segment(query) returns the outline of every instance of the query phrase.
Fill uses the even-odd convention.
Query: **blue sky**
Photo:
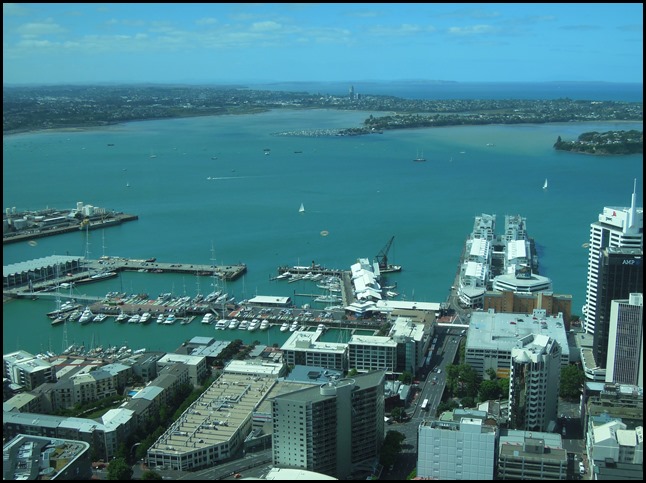
[[[509,82],[576,81],[643,82],[643,7],[642,3],[526,4],[400,4],[391,3],[341,4],[70,4],[20,4],[3,4],[3,84],[36,84],[108,82],[203,83],[315,81],[377,81],[421,79],[467,82]]]

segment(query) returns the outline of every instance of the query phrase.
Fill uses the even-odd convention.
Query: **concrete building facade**
[[[364,465],[371,465],[377,460],[384,437],[384,387],[385,373],[381,370],[348,378],[336,380],[322,385],[304,389],[272,398],[273,438],[273,465],[282,468],[299,468],[345,479],[351,476],[353,471]]]

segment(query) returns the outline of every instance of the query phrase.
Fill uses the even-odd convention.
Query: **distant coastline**
[[[4,88],[3,105],[3,135],[42,131],[79,130],[97,128],[130,122],[194,117],[260,113],[277,109],[325,109],[365,111],[383,115],[370,117],[359,127],[339,127],[339,135],[355,135],[379,133],[389,129],[465,125],[543,123],[591,121],[643,121],[643,102],[604,100],[599,96],[587,101],[573,100],[567,97],[545,98],[545,92],[533,99],[528,98],[528,92],[517,98],[483,98],[467,97],[449,99],[400,97],[402,96],[356,93],[353,88],[346,95],[337,95],[305,92],[241,89],[194,86],[187,87],[159,86],[93,86],[47,86],[28,88],[24,87]],[[424,84],[432,93],[437,85]],[[493,90],[500,89],[500,84],[491,84]]]

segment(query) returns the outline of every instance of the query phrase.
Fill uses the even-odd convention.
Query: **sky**
[[[423,80],[470,82],[529,82],[562,81],[643,82],[643,3],[534,4],[336,3],[201,4],[159,3],[143,4],[4,3],[3,8],[3,85],[76,83],[203,83],[334,82]]]

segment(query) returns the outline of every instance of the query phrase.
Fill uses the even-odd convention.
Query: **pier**
[[[75,219],[74,222],[66,221],[61,221],[58,225],[50,226],[43,225],[31,226],[23,230],[15,232],[10,232],[3,235],[3,244],[22,242],[50,236],[78,231],[82,229],[93,230],[118,225],[124,222],[138,220],[138,216],[130,214],[118,213],[99,219],[90,221],[87,225],[81,226]]]
[[[247,269],[246,264],[228,265],[215,265],[180,263],[169,263],[157,262],[156,259],[132,259],[120,257],[116,258],[106,257],[99,260],[87,261],[87,265],[93,270],[98,271],[132,271],[156,273],[180,273],[207,276],[216,276],[222,280],[231,281],[236,280],[245,273]]]
[[[64,266],[59,270],[61,262],[55,262],[44,259],[42,267],[35,267],[33,261],[4,268],[9,270],[13,268],[15,272],[5,273],[3,282],[3,295],[10,298],[32,297],[43,292],[52,292],[58,287],[66,287],[70,285],[98,282],[111,277],[91,279],[93,275],[104,273],[112,273],[117,274],[123,271],[131,271],[153,273],[165,273],[190,274],[198,276],[214,276],[226,281],[234,281],[247,272],[246,264],[230,265],[216,265],[157,262],[155,258],[147,259],[134,259],[119,257],[103,257],[99,260],[91,260],[78,257],[78,265]],[[47,274],[29,285],[30,278],[26,275],[27,271]],[[64,298],[65,294],[61,291],[60,295]],[[56,275],[58,270],[61,275]]]

